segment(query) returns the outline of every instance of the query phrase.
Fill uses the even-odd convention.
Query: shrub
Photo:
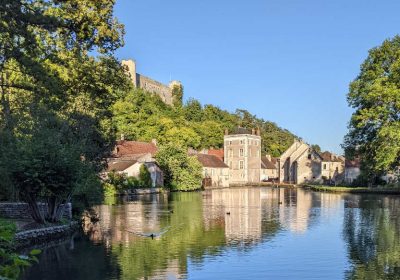
[[[32,250],[27,256],[16,254],[14,246],[14,238],[16,229],[15,224],[5,220],[0,220],[0,279],[17,279],[23,270],[25,268],[31,265],[32,262],[39,262],[36,256],[42,252],[36,249]]]

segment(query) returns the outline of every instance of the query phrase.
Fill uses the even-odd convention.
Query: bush
[[[152,187],[152,181],[150,171],[149,173],[148,169],[145,164],[142,164],[140,168],[139,178],[140,184],[141,186],[146,187]]]
[[[0,279],[17,279],[20,275],[24,268],[30,266],[32,262],[39,262],[36,256],[42,252],[35,249],[30,252],[28,256],[19,255],[15,252],[14,243],[14,238],[16,229],[15,224],[5,220],[0,220]]]

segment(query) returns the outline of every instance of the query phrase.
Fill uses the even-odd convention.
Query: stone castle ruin
[[[174,87],[177,86],[181,87],[181,83],[178,81],[170,81],[169,85],[165,85],[148,77],[147,77],[136,72],[136,64],[134,60],[122,60],[122,65],[126,67],[127,73],[129,75],[132,82],[135,87],[154,93],[160,96],[164,103],[169,105],[173,105],[173,94],[172,92]]]

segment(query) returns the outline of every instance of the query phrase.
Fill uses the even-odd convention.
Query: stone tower
[[[238,128],[234,133],[230,134],[226,131],[224,138],[224,162],[229,166],[230,174],[230,183],[237,184],[256,183],[260,182],[261,158],[261,138],[259,129],[250,131],[243,128]]]
[[[130,59],[128,60],[122,60],[121,64],[124,66],[126,66],[128,71],[127,71],[134,86],[137,87],[136,70],[136,62],[134,60],[130,60]]]

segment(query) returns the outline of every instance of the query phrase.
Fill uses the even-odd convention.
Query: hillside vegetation
[[[156,139],[160,145],[169,143],[173,143],[199,149],[212,147],[217,148],[223,148],[223,137],[225,128],[232,132],[238,126],[244,127],[249,129],[259,127],[262,133],[262,155],[267,153],[273,156],[278,156],[290,146],[296,136],[286,130],[279,127],[274,123],[258,118],[245,110],[237,109],[234,114],[209,104],[203,106],[198,100],[190,99],[184,104],[177,104],[173,107],[165,104],[162,101],[157,95],[146,92],[140,89],[133,89],[113,106],[114,121],[117,131],[117,137],[123,134],[126,140],[150,141],[152,139]]]

